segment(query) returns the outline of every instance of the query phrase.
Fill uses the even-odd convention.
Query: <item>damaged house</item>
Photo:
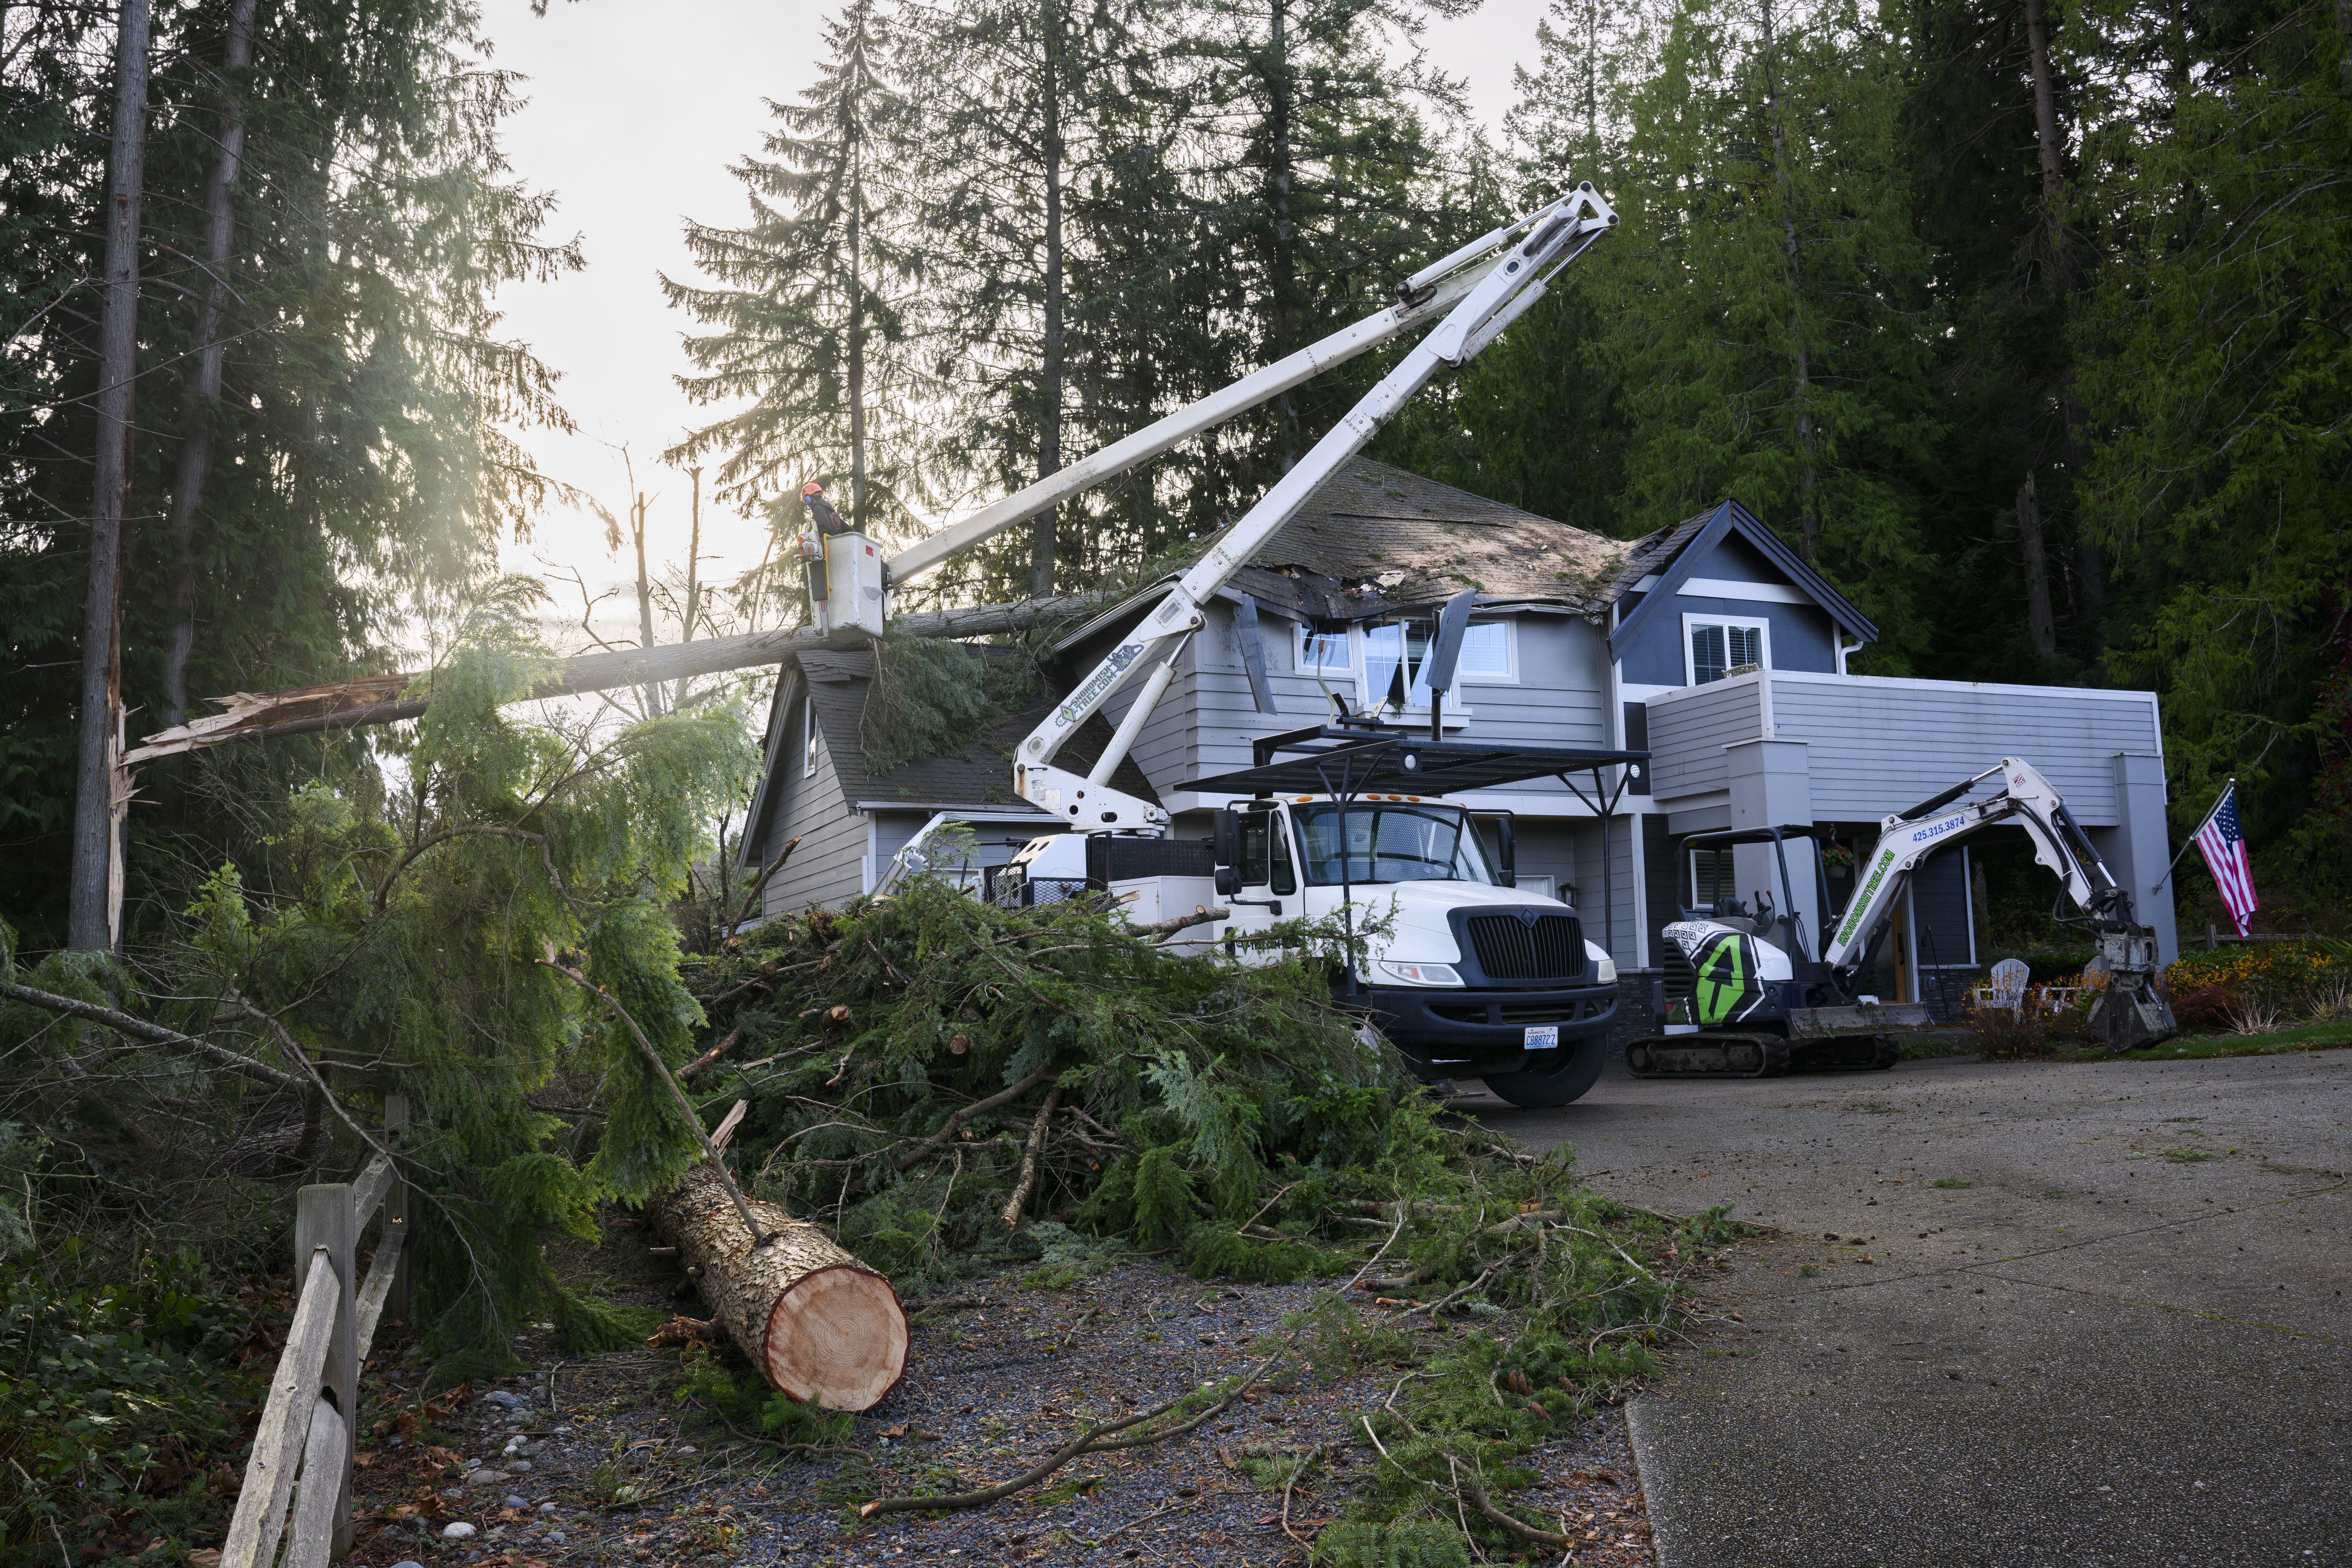
[[[1115,783],[1168,809],[1177,837],[1202,838],[1222,799],[1192,786],[1253,764],[1252,742],[1353,712],[1427,731],[1431,696],[1420,675],[1441,604],[1467,587],[1477,594],[1455,684],[1440,712],[1447,737],[1492,744],[1647,749],[1652,758],[1610,803],[1551,779],[1459,796],[1488,819],[1513,818],[1519,884],[1568,900],[1623,972],[1656,970],[1663,929],[1685,905],[1773,885],[1756,847],[1674,854],[1675,835],[1717,827],[1804,826],[1813,829],[1835,904],[1846,897],[1847,850],[1874,841],[1879,821],[2011,754],[2030,761],[2055,784],[2170,957],[2175,955],[2157,699],[2149,692],[1969,683],[1850,675],[1847,660],[1878,628],[1734,500],[1633,542],[1611,540],[1360,458],[1325,481],[1268,546],[1220,592]],[[953,756],[914,758],[879,775],[866,771],[863,727],[872,655],[812,652],[784,665],[768,722],[765,767],[740,854],[747,868],[761,866],[790,838],[803,841],[766,889],[769,912],[836,903],[876,887],[899,849],[936,815],[970,823],[980,864],[1001,864],[1025,839],[1061,825],[1011,795],[1011,752],[1047,710],[1009,717]],[[1881,956],[1881,991],[1891,999],[1948,1002],[1978,967],[1979,917],[1964,845],[1924,864]],[[1082,678],[1158,600],[1156,584],[1065,633],[1050,648],[1048,681]],[[1063,755],[1092,761],[1133,701],[1133,680]],[[1801,907],[1817,897],[1810,868],[1791,868]]]

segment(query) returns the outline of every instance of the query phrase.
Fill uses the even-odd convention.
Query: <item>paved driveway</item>
[[[1618,1065],[1583,1101],[1556,1111],[1520,1111],[1480,1099],[1481,1118],[1537,1146],[1570,1142],[1597,1187],[1629,1200],[1684,1213],[1718,1203],[1776,1229],[1709,1292],[1721,1319],[1632,1410],[1662,1565],[2352,1563],[2352,1051],[2207,1062],[2034,1066],[1921,1061],[1883,1073],[1708,1082],[1636,1081]]]

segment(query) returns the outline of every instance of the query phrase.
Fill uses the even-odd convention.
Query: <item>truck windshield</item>
[[[1316,885],[1337,885],[1344,880],[1353,883],[1377,884],[1424,879],[1453,879],[1491,884],[1496,880],[1475,831],[1465,831],[1465,815],[1457,810],[1428,806],[1310,805],[1292,807],[1302,837],[1307,879]]]

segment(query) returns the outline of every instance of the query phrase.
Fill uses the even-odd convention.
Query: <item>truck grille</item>
[[[1580,921],[1571,915],[1542,915],[1531,924],[1514,915],[1478,915],[1465,921],[1468,940],[1481,969],[1488,979],[1500,981],[1572,980],[1581,977],[1585,965]]]

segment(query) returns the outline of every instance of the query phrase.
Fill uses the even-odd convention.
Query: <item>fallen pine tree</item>
[[[689,977],[709,1013],[708,1037],[733,1042],[694,1082],[705,1119],[744,1101],[733,1161],[749,1193],[832,1228],[843,1247],[910,1291],[950,1294],[957,1279],[1014,1267],[1034,1285],[1066,1284],[1129,1258],[1157,1254],[1202,1277],[1332,1281],[1317,1308],[1267,1344],[1255,1371],[1073,1438],[1053,1452],[951,1488],[888,1489],[863,1505],[867,1515],[981,1508],[1031,1488],[1086,1454],[1183,1439],[1259,1377],[1314,1369],[1337,1377],[1383,1366],[1427,1373],[1367,1417],[1360,1439],[1381,1455],[1372,1482],[1316,1542],[1319,1561],[1466,1563],[1468,1543],[1561,1549],[1561,1531],[1509,1502],[1530,1475],[1517,1461],[1593,1402],[1623,1394],[1652,1368],[1650,1347],[1677,1330],[1688,1272],[1706,1268],[1729,1233],[1718,1214],[1685,1221],[1615,1204],[1577,1183],[1568,1155],[1537,1158],[1445,1117],[1387,1047],[1328,1000],[1336,933],[1296,923],[1254,964],[1171,954],[1119,920],[1100,898],[1030,910],[993,909],[936,879],[917,879],[892,897],[767,922]],[[774,1446],[803,1455],[842,1455],[846,1428],[817,1428],[783,1403],[706,1377],[698,1394],[731,1424],[823,1440]],[[1398,1329],[1453,1323],[1436,1339]]]

